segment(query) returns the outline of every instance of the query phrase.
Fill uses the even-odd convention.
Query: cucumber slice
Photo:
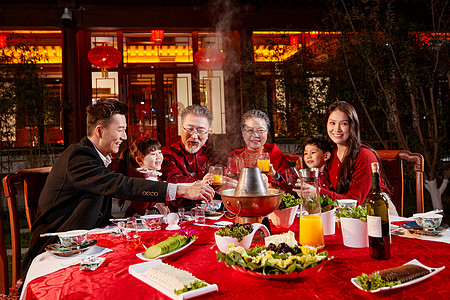
[[[155,245],[146,249],[144,256],[149,259],[153,259],[163,254],[162,251],[161,247],[159,245]]]

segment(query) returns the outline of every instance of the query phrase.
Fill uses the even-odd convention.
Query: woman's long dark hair
[[[325,126],[327,129],[328,118],[333,111],[338,110],[346,114],[348,118],[350,127],[349,138],[347,142],[347,150],[338,176],[338,180],[336,188],[336,192],[343,194],[347,193],[349,189],[352,178],[353,170],[353,165],[360,152],[361,147],[371,150],[375,155],[379,163],[381,173],[384,183],[389,190],[392,189],[384,172],[381,160],[375,150],[366,144],[363,145],[361,141],[360,134],[359,118],[353,106],[344,101],[336,101],[328,107],[325,117]],[[328,139],[333,143],[327,134]]]
[[[325,125],[327,125],[329,116],[333,111],[338,110],[346,114],[348,118],[349,124],[349,138],[347,142],[347,148],[338,177],[338,183],[337,181],[336,191],[341,194],[347,193],[352,179],[353,165],[356,159],[359,155],[360,150],[361,146],[360,131],[359,119],[356,111],[353,106],[348,103],[344,101],[337,101],[330,105],[327,110],[325,117]],[[331,140],[329,136],[327,137]]]

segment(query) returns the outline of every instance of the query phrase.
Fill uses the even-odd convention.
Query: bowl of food
[[[358,205],[358,201],[353,199],[339,199],[337,200],[336,200],[338,204],[338,208],[344,208],[356,206]]]
[[[229,244],[233,244],[236,246],[241,246],[246,249],[249,249],[252,243],[255,234],[258,230],[262,230],[265,236],[271,235],[265,225],[259,223],[247,224],[237,224],[228,225],[224,228],[219,230],[215,233],[215,241],[219,251],[223,253],[227,253],[227,248]]]
[[[416,214],[415,217],[416,224],[421,227],[425,230],[434,230],[439,227],[442,221],[443,215],[437,214],[423,214],[425,215]]]
[[[65,247],[69,247],[81,245],[85,243],[87,238],[88,230],[73,230],[71,231],[63,232],[60,234],[58,234],[60,241],[61,246]]]
[[[140,217],[142,224],[150,230],[152,230],[159,229],[162,223],[163,217],[165,217],[161,214],[154,214],[152,215],[144,215]]]

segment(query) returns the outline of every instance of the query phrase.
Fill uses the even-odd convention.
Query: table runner
[[[217,262],[215,251],[217,251],[213,236],[216,229],[205,227],[195,227],[186,223],[182,228],[192,229],[199,238],[188,248],[162,261],[190,272],[195,276],[210,283],[216,283],[220,291],[197,299],[266,299],[276,297],[290,297],[294,299],[302,298],[339,299],[345,298],[350,299],[377,299],[381,297],[395,297],[399,299],[427,299],[433,296],[437,299],[445,298],[450,293],[449,274],[450,260],[448,256],[450,249],[448,244],[405,238],[394,236],[392,240],[392,258],[385,261],[371,259],[366,248],[361,249],[349,248],[343,245],[340,227],[335,229],[337,234],[325,237],[326,249],[334,258],[317,274],[309,278],[284,281],[258,279],[236,271]],[[98,244],[115,250],[106,255],[106,260],[100,268],[93,272],[79,271],[77,267],[71,267],[34,280],[28,286],[27,299],[128,299],[168,299],[166,296],[128,274],[128,266],[142,262],[135,254],[142,251],[133,251],[127,248],[127,243],[117,238],[105,234],[92,237],[98,240]],[[351,278],[359,275],[363,272],[368,273],[377,270],[401,265],[413,259],[417,259],[422,263],[431,267],[446,266],[446,269],[427,280],[416,285],[376,294],[370,294],[359,290],[350,282]],[[175,232],[160,230],[151,232],[141,232],[142,239],[148,246],[161,241]],[[295,232],[298,239],[298,218],[290,229]],[[273,233],[287,231],[274,228]]]

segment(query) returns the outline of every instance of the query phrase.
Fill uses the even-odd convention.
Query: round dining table
[[[198,297],[198,299],[272,299],[276,298],[293,299],[376,299],[384,298],[407,299],[448,299],[450,292],[450,255],[450,245],[446,243],[428,241],[392,235],[391,258],[387,260],[378,260],[370,258],[368,248],[348,248],[343,243],[341,230],[336,223],[336,234],[325,236],[325,248],[331,258],[319,272],[313,272],[308,276],[286,280],[268,279],[256,277],[238,271],[226,266],[224,262],[218,262],[216,256],[217,247],[215,243],[214,234],[217,228],[194,226],[192,222],[181,223],[181,229],[191,230],[198,238],[188,247],[170,256],[163,258],[163,262],[180,269],[188,271],[198,278],[218,286],[218,291]],[[71,266],[32,280],[27,287],[26,299],[161,299],[169,299],[167,296],[129,273],[129,266],[145,262],[135,255],[143,251],[143,247],[136,249],[119,237],[107,233],[88,236],[97,241],[97,245],[114,250],[106,254],[104,263],[96,270],[80,270],[79,265]],[[414,259],[427,266],[435,268],[445,266],[446,268],[433,276],[415,284],[376,293],[370,293],[360,290],[351,283],[351,279],[363,273],[370,273],[377,270],[400,266]],[[178,232],[165,230],[163,225],[161,230],[141,231],[140,236],[146,247],[155,244]],[[272,235],[292,230],[298,239],[299,224],[298,217],[289,229],[271,227]],[[207,225],[216,222],[206,220]]]

